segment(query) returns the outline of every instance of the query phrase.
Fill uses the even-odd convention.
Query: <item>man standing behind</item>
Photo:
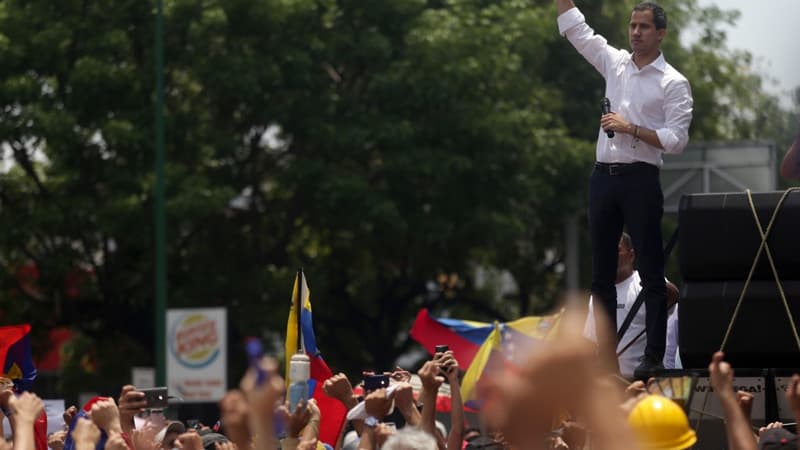
[[[590,179],[588,216],[592,249],[592,294],[609,319],[610,326],[597,332],[602,351],[610,356],[616,346],[607,344],[615,341],[617,299],[615,287],[617,247],[624,225],[629,230],[638,259],[646,317],[647,341],[643,358],[637,370],[660,369],[665,350],[667,309],[661,227],[663,200],[659,177],[663,153],[680,153],[687,144],[693,104],[690,85],[685,77],[667,63],[659,47],[666,34],[667,18],[663,8],[650,2],[638,4],[632,11],[629,27],[629,39],[632,53],[611,47],[605,38],[594,33],[572,0],[557,0],[559,31],[606,80],[605,94],[610,101],[612,113],[602,114],[596,150],[596,164]]]

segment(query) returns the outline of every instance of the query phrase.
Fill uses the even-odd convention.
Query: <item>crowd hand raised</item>
[[[118,400],[118,404],[120,423],[122,427],[123,431],[130,433],[134,428],[134,417],[137,413],[143,412],[146,407],[145,393],[141,392],[133,385],[125,385],[122,389]]]
[[[411,384],[407,382],[401,382],[396,384],[393,393],[393,397],[395,401],[395,404],[400,411],[404,414],[409,411],[416,408],[413,396],[413,388]]]
[[[758,433],[759,437],[764,431],[777,428],[783,428],[783,423],[781,422],[772,422],[767,425],[767,426],[759,428]]]
[[[444,381],[443,377],[439,375],[440,365],[435,361],[426,361],[420,369],[419,369],[417,373],[420,378],[423,388],[427,391],[429,390],[435,394]]]
[[[744,414],[747,419],[751,418],[752,404],[754,396],[750,393],[745,391],[736,391],[736,396],[737,402],[740,408]]]
[[[452,351],[448,350],[447,352],[441,354],[438,360],[443,372],[447,379],[451,384],[455,381],[458,382],[459,366],[458,362],[455,358]]]
[[[299,438],[304,428],[307,426],[311,419],[312,415],[312,410],[308,402],[300,401],[297,405],[294,412],[290,413],[287,405],[283,405],[278,408],[278,414],[282,416],[284,421],[287,425],[287,433],[290,438]]]
[[[711,384],[718,396],[734,396],[733,385],[733,381],[734,371],[730,364],[724,361],[724,352],[717,352],[712,356],[712,360],[709,366],[709,373]]]
[[[193,429],[189,431],[179,435],[176,439],[174,444],[177,449],[182,450],[204,450],[201,436]]]
[[[792,377],[786,392],[786,396],[789,402],[796,422],[800,421],[800,375],[794,374]]]
[[[377,418],[378,420],[382,420],[388,414],[391,409],[392,404],[392,400],[388,398],[385,387],[374,391],[368,394],[365,399],[365,407],[367,415]]]
[[[375,427],[374,431],[376,444],[376,448],[381,448],[385,443],[387,439],[396,433],[396,428],[384,423],[380,423]]]
[[[113,399],[109,398],[108,399],[96,402],[91,409],[91,419],[99,428],[107,432],[108,434],[121,433],[122,431],[120,423],[120,413]]]
[[[403,382],[408,383],[410,382],[412,377],[410,372],[397,366],[394,371],[389,374],[390,378],[398,382],[403,383]]]
[[[227,392],[219,402],[220,414],[221,421],[225,424],[225,428],[229,430],[233,428],[247,427],[250,408],[244,395],[240,390],[232,390]]]
[[[101,434],[100,429],[90,420],[86,418],[78,418],[77,422],[72,432],[72,438],[76,445],[76,450],[94,450],[96,445],[100,438]]]
[[[38,396],[30,392],[25,392],[18,397],[13,396],[9,398],[8,402],[10,410],[14,413],[12,416],[16,423],[28,423],[33,424],[39,416],[44,408],[44,404]]]
[[[74,419],[78,412],[78,410],[76,406],[72,405],[73,406],[70,406],[63,412],[62,417],[66,426],[69,427]]]
[[[339,373],[327,379],[323,384],[323,389],[327,396],[337,399],[349,409],[353,407],[356,403],[354,396],[352,385],[346,375],[342,373]]]
[[[242,391],[238,390],[231,390],[227,392],[219,403],[221,421],[224,425],[226,433],[231,441],[243,446],[251,440],[250,425],[250,407]]]
[[[613,391],[612,387],[596,385],[594,381],[602,372],[602,362],[598,360],[594,346],[586,341],[581,332],[586,315],[568,311],[562,317],[558,333],[553,340],[531,352],[520,368],[516,370],[506,369],[486,378],[479,387],[479,397],[484,400],[481,415],[489,428],[503,432],[512,445],[524,446],[533,439],[543,439],[551,430],[553,419],[564,410],[579,414],[584,413],[591,426],[593,421],[606,417],[604,421],[595,425],[610,427],[615,432],[625,422],[622,413],[615,414],[614,408],[621,402],[621,398],[597,396],[597,391],[602,388]]]
[[[276,402],[280,399],[283,394],[284,388],[284,382],[282,377],[278,373],[278,363],[274,358],[268,357],[263,357],[259,363],[260,369],[266,372],[266,379],[261,385],[256,385],[257,375],[257,370],[254,368],[249,368],[240,382],[240,388],[249,404],[251,413],[259,418],[264,418],[271,417],[275,408]]]
[[[141,428],[132,430],[130,434],[135,450],[158,450],[160,447],[160,443],[156,442],[155,439],[156,434],[160,431],[156,425],[149,421]]]
[[[105,450],[128,450],[127,445],[121,434],[112,434],[107,440],[105,446]]]
[[[53,433],[48,437],[47,446],[52,450],[62,450],[66,439],[67,433],[64,429]]]

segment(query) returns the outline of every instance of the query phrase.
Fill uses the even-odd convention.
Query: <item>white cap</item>
[[[164,440],[168,432],[185,433],[186,429],[183,423],[179,421],[170,421],[154,436],[154,441],[160,445]]]

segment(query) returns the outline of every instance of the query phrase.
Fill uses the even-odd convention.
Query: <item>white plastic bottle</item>
[[[299,353],[292,356],[290,363],[290,368],[289,372],[291,383],[289,387],[289,404],[290,412],[294,412],[299,402],[302,401],[307,402],[309,395],[308,381],[310,377],[310,358],[305,354]]]

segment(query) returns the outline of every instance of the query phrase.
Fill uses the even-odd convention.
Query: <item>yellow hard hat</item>
[[[688,418],[680,406],[668,398],[658,395],[649,395],[639,402],[633,409],[628,418],[628,422],[637,437],[641,447],[645,450],[683,450],[693,445],[697,440],[695,432],[690,428]]]

